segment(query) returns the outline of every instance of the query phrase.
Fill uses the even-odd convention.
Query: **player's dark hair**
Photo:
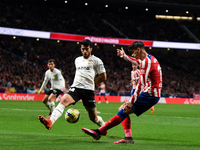
[[[82,45],[83,45],[87,47],[88,46],[92,47],[92,44],[90,40],[89,39],[85,39],[79,43]]]
[[[51,62],[53,62],[55,65],[55,60],[54,59],[50,59],[49,58],[48,63]]]
[[[133,42],[130,46],[129,44],[128,51],[136,50],[137,48],[144,49],[145,49],[144,45],[142,41],[137,41]]]

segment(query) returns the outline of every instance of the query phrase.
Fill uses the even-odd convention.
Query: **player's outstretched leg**
[[[133,144],[134,143],[134,139],[133,141],[132,137],[125,137],[125,138],[118,141],[114,142],[115,144],[124,143],[129,143]]]
[[[52,113],[51,110],[48,115],[47,114],[46,118],[50,118]]]
[[[38,116],[40,122],[44,125],[46,129],[50,130],[52,127],[52,123],[50,119],[45,118],[41,115]]]
[[[113,117],[101,127],[95,130],[83,128],[82,129],[85,133],[93,137],[94,139],[99,140],[101,137],[102,133],[104,134],[107,130],[121,123],[128,115],[123,112],[123,109],[121,109],[118,113],[118,114]]]
[[[99,140],[101,137],[101,133],[97,128],[96,130],[90,129],[82,128],[82,132],[83,131],[87,134],[93,137],[95,140]]]
[[[125,133],[125,138],[118,141],[114,142],[115,144],[122,143],[134,143],[134,141],[132,137],[131,126],[131,121],[129,116],[127,117],[122,121],[122,125]]]

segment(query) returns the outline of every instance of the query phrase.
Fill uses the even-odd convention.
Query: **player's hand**
[[[117,56],[121,57],[122,59],[123,57],[125,53],[125,52],[121,46],[121,49],[117,49]]]
[[[124,113],[129,114],[133,113],[133,111],[132,106],[133,106],[130,102],[126,102],[125,105],[124,109],[123,107]]]
[[[40,94],[40,93],[39,91],[37,94],[38,98]]]
[[[137,78],[132,78],[131,82],[135,81],[136,79]]]

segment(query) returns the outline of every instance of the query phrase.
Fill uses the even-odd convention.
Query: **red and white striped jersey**
[[[148,93],[150,96],[159,97],[161,96],[162,80],[162,73],[160,65],[156,58],[153,56],[148,54],[146,58],[143,61],[139,60],[138,60],[127,55],[124,55],[124,59],[132,63],[140,65],[140,73],[139,82],[133,95],[132,94],[131,103],[135,103],[133,102],[136,101],[139,95],[142,91]]]
[[[139,81],[140,70],[138,69],[137,69],[133,71],[132,69],[131,74],[131,80],[135,79],[136,80],[132,81],[132,89],[136,89],[136,87]]]

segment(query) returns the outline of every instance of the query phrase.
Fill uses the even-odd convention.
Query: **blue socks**
[[[123,120],[127,117],[129,116],[125,113],[124,112],[122,108],[117,114],[122,120]]]

